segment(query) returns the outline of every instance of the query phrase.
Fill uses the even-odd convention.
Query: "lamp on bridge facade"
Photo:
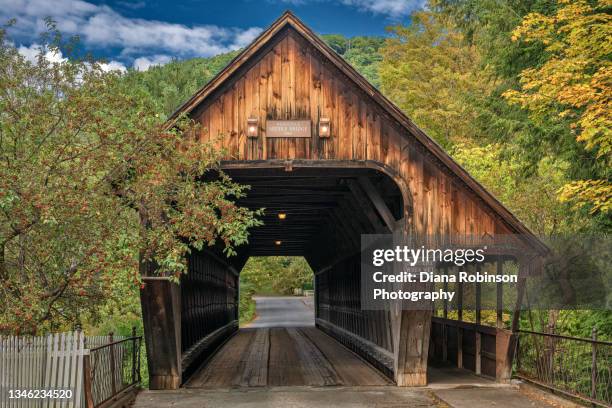
[[[326,117],[321,117],[319,120],[319,137],[328,138],[331,134],[331,130],[330,119]]]
[[[258,118],[248,118],[247,121],[247,136],[250,138],[257,138],[259,135],[259,133]]]

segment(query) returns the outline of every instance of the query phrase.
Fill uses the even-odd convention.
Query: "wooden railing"
[[[430,358],[437,361],[449,363],[457,367],[467,369],[479,375],[487,376],[502,381],[509,380],[512,351],[512,333],[507,330],[479,324],[437,317],[432,317],[431,342],[429,349]]]

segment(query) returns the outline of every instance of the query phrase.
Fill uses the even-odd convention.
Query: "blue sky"
[[[17,25],[11,29],[10,35],[22,54],[31,59],[37,50],[39,33],[44,30],[44,18],[48,16],[54,19],[63,33],[80,36],[84,48],[98,57],[108,60],[108,68],[121,69],[132,67],[143,70],[152,65],[166,63],[174,58],[181,59],[215,55],[245,46],[286,9],[291,9],[316,32],[322,34],[337,33],[349,36],[360,35],[385,35],[385,26],[408,22],[409,13],[422,6],[423,0],[229,0],[222,1],[192,0],[177,1],[165,0],[144,1],[140,0],[0,0],[0,17],[3,22],[11,18],[17,18]],[[56,55],[52,58],[61,59],[62,55]]]

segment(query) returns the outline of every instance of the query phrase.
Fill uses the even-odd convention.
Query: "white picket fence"
[[[83,396],[83,357],[90,352],[85,347],[85,336],[79,331],[68,333],[59,333],[41,337],[17,336],[0,336],[0,408],[22,407],[43,408],[59,407],[74,408],[81,408],[85,406],[85,400]],[[99,346],[108,342],[108,337],[104,336],[87,337],[87,347]],[[58,390],[65,398],[45,397],[44,392]]]

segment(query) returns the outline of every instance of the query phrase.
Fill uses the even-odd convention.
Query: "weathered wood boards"
[[[438,159],[380,106],[373,96],[368,94],[324,56],[297,31],[288,26],[269,39],[269,43],[244,61],[244,65],[232,75],[191,112],[192,118],[202,126],[201,138],[202,142],[213,141],[228,152],[225,160],[251,161],[256,160],[366,160],[378,162],[397,180],[403,183],[411,200],[408,216],[417,232],[425,233],[489,235],[513,231],[505,218],[496,213],[486,200],[469,187],[464,180]],[[267,122],[278,120],[307,120],[312,123],[311,138],[267,137]],[[248,138],[244,135],[247,117],[258,117],[260,130],[258,138]],[[320,117],[328,117],[331,121],[331,138],[319,138],[317,126]]]
[[[315,328],[299,328],[242,329],[216,353],[212,360],[191,378],[185,386],[189,388],[214,388],[305,385],[314,386],[379,386],[392,384],[391,382],[353,353],[327,335]]]
[[[149,388],[154,389],[176,389],[181,385],[182,379],[181,352],[181,339],[180,290],[178,286],[166,278],[152,278],[142,277],[145,284],[141,292],[141,301],[147,351],[147,359],[149,370]]]

